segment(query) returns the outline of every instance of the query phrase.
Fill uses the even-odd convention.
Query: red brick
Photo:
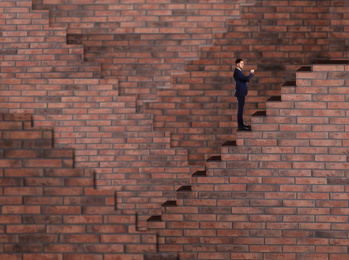
[[[145,245],[147,244],[141,245],[126,244],[125,247],[126,254],[127,253],[143,253],[141,252],[147,253],[152,252],[156,252],[156,246],[155,244],[151,245]]]
[[[106,255],[105,256],[105,260],[143,260],[144,258],[143,254],[126,254],[128,255],[122,254],[108,254]]]
[[[0,223],[3,224],[7,223],[8,224],[20,224],[21,222],[21,217],[19,216],[8,216],[2,215],[4,216],[0,216]]]
[[[45,226],[43,225],[9,225],[7,228],[7,232],[10,233],[43,233],[45,230]]]
[[[44,248],[45,252],[50,253],[61,253],[78,252],[82,252],[82,247],[81,245],[71,244],[65,244],[59,243],[61,244],[48,244],[44,245]]]
[[[243,259],[243,258],[251,260],[256,260],[261,259],[262,255],[263,254],[257,253],[231,253],[230,255],[231,259]]]
[[[42,188],[32,187],[5,187],[4,190],[4,195],[18,195],[42,195]]]
[[[313,246],[285,246],[284,248],[284,252],[313,252],[315,251],[315,247]]]
[[[85,251],[85,252],[92,253],[123,253],[124,251],[124,249],[122,245],[87,245],[84,247]]]
[[[138,235],[101,235],[101,242],[104,243],[139,243],[140,241],[140,236]]]
[[[49,159],[37,159],[33,160],[27,159],[28,160],[23,160],[23,166],[26,167],[30,167],[28,168],[35,167],[60,167],[62,166],[62,162],[61,160]]]
[[[77,206],[46,206],[42,207],[42,213],[45,214],[77,214],[81,213],[81,207]]]
[[[55,260],[63,260],[63,256],[60,254],[24,254],[23,256],[23,260]]]
[[[6,168],[15,167],[13,168],[21,167],[21,162],[20,160],[10,159],[0,159],[0,167],[5,168]]]
[[[86,234],[82,234],[84,235],[60,235],[60,241],[64,243],[97,243],[99,239],[98,240],[98,235]]]
[[[346,254],[330,254],[330,260],[344,260],[346,258]]]
[[[8,139],[41,139],[42,137],[42,132],[40,131],[15,131],[7,132],[9,131],[4,131],[3,134],[3,138]]]
[[[66,233],[85,233],[85,227],[82,225],[48,225],[47,228],[47,232],[50,233],[61,233],[59,234]]]
[[[63,180],[51,178],[26,178],[24,183],[25,183],[26,186],[63,186]]]
[[[84,254],[65,254],[64,257],[65,260],[101,260],[103,259],[103,255],[99,255],[95,254],[94,255]]]
[[[61,188],[63,187],[59,188],[49,187],[51,188],[46,187],[45,189],[44,187],[44,195],[54,195],[58,196],[59,195],[82,195],[83,193],[83,189],[81,188]]]
[[[0,259],[3,260],[21,260],[21,255],[11,254],[6,254],[2,253],[4,254],[0,255]]]
[[[63,204],[63,199],[59,197],[40,197],[30,196],[26,196],[25,198],[24,196],[22,203],[26,205],[38,205],[36,204],[45,205],[54,205]]]
[[[296,255],[293,253],[267,253],[263,255],[268,258],[266,259],[275,260],[295,260]]]
[[[203,253],[198,253],[198,257],[201,259],[227,259],[229,257],[229,253],[214,253],[207,252]]]
[[[98,223],[102,223],[102,217],[101,215],[97,215],[83,216],[79,215],[75,216],[74,215],[70,216],[64,216],[63,218],[63,222],[67,224],[69,223],[70,224],[74,223],[77,224],[85,224],[89,223],[89,224],[93,223],[98,224]]]

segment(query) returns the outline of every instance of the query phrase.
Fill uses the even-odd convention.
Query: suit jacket
[[[233,76],[236,83],[236,87],[234,96],[238,97],[239,96],[246,96],[248,92],[248,90],[246,82],[249,82],[250,80],[254,75],[251,73],[247,76],[244,75],[243,72],[236,68],[235,68]]]

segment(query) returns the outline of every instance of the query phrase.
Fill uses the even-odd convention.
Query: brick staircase
[[[237,103],[233,95],[234,88],[233,73],[235,58],[243,58],[246,62],[246,71],[252,68],[256,70],[255,77],[249,84],[249,94],[246,99],[245,112],[245,118],[248,122],[251,116],[257,111],[265,108],[265,102],[271,96],[280,95],[280,85],[286,80],[293,79],[298,68],[304,64],[310,64],[320,58],[325,59],[348,58],[347,51],[342,52],[344,47],[342,37],[346,29],[341,26],[342,22],[337,19],[346,19],[348,2],[342,1],[334,3],[329,1],[272,1],[256,1],[253,5],[241,4],[241,16],[228,20],[226,31],[213,33],[213,46],[200,46],[199,53],[199,59],[186,60],[185,73],[172,75],[172,84],[170,89],[158,89],[158,99],[145,105],[145,111],[154,114],[154,129],[171,132],[173,146],[188,149],[190,164],[202,164],[212,155],[219,155],[221,145],[227,140],[234,140],[237,127],[236,116]]]
[[[32,4],[33,9],[50,9],[50,26],[61,26],[68,29],[67,42],[84,44],[84,60],[101,62],[103,77],[119,79],[118,89],[120,95],[137,95],[137,111],[142,111],[144,100],[156,101],[145,105],[145,113],[153,113],[154,130],[171,132],[171,146],[188,149],[190,165],[201,165],[212,155],[219,155],[220,147],[226,140],[235,139],[236,122],[235,118],[236,102],[232,95],[233,85],[231,67],[236,57],[244,57],[248,65],[256,69],[258,74],[250,85],[250,91],[246,105],[247,120],[257,109],[262,109],[269,96],[280,94],[280,85],[285,79],[294,77],[294,71],[302,64],[308,64],[319,58],[347,58],[344,21],[347,17],[347,3],[343,1],[332,2],[328,1],[297,2],[296,6],[285,0],[280,1],[244,0],[233,3],[223,1],[223,5],[209,2],[205,5],[193,4],[184,5],[180,3],[166,4],[159,2],[151,4],[96,2],[81,1],[77,3],[35,0]],[[211,23],[199,22],[204,13],[206,18],[216,21]],[[177,15],[165,17],[156,9]],[[227,27],[224,22],[227,16],[235,18],[227,21]],[[186,73],[172,75],[184,69]],[[178,22],[189,19],[186,24]]]
[[[48,26],[48,11],[31,10],[31,1],[21,0],[17,4],[12,1],[3,1],[0,5],[6,13],[21,13],[21,16],[32,17],[34,23],[27,26],[4,26],[5,34],[19,36],[2,46],[12,51],[1,52],[0,85],[0,113],[32,113],[34,127],[54,127],[53,138],[55,147],[74,149],[74,167],[79,168],[89,168],[95,170],[95,187],[99,190],[117,190],[117,208],[121,214],[131,214],[138,213],[138,229],[145,227],[147,218],[161,210],[161,204],[168,200],[174,199],[176,188],[189,183],[190,174],[198,168],[188,166],[186,150],[180,148],[170,149],[170,133],[163,131],[153,131],[153,120],[151,114],[136,113],[137,101],[136,96],[119,96],[119,84],[117,79],[101,79],[101,65],[97,63],[85,62],[83,49],[81,45],[66,44],[66,28]],[[7,23],[24,23],[28,20],[19,20],[12,15],[7,15]],[[39,36],[25,37],[34,34]]]
[[[319,62],[300,68],[296,74],[296,81],[289,81],[282,86],[281,95],[270,98],[266,104],[266,111],[259,111],[252,116],[252,132],[237,132],[237,141],[224,143],[221,155],[210,158],[206,164],[206,171],[200,171],[192,175],[192,184],[178,189],[177,200],[163,206],[163,214],[152,217],[148,223],[148,229],[158,233],[159,251],[179,252],[180,259],[275,259],[279,260],[320,259],[343,260],[348,258],[348,190],[347,186],[348,164],[348,136],[346,132],[348,125],[347,115],[348,111],[347,98],[348,90],[349,62],[345,60],[337,61],[333,60]]]

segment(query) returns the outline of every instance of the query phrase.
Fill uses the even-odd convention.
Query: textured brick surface
[[[57,17],[71,15],[76,17],[71,21],[64,21],[70,32],[76,31],[68,35],[68,43],[83,43],[85,47],[85,60],[102,62],[102,74],[106,77],[118,77],[120,94],[137,94],[140,100],[155,99],[157,103],[145,104],[146,110],[154,114],[154,129],[170,131],[173,136],[172,145],[189,149],[190,163],[200,164],[212,154],[219,154],[219,146],[235,135],[236,123],[236,102],[232,95],[233,84],[232,69],[235,58],[244,57],[249,68],[254,68],[258,71],[250,87],[250,92],[246,106],[246,114],[251,115],[259,108],[264,108],[264,102],[271,95],[279,94],[281,84],[287,79],[294,76],[294,70],[303,64],[308,64],[317,59],[332,58],[346,58],[345,21],[347,17],[347,1],[265,1],[259,0],[254,3],[243,1],[229,7],[223,5],[229,3],[188,3],[184,12],[177,12],[183,2],[167,3],[153,3],[149,11],[147,3],[126,4],[122,3],[116,6],[109,3],[99,3],[93,6],[75,5],[71,6],[57,3],[47,4],[43,7],[53,10],[52,26]],[[227,33],[211,33],[218,28],[209,26],[205,23],[192,23],[191,18],[194,14],[187,14],[194,8],[196,19],[212,17],[221,7],[228,8],[233,7],[240,15],[240,19],[228,20]],[[170,19],[179,19],[188,21],[180,23],[185,33],[174,32],[170,30],[177,27],[179,21],[156,22],[145,21],[138,23],[130,16],[144,12],[148,20],[155,18],[151,12],[157,7],[174,15]],[[198,31],[203,24],[210,33],[187,31],[195,26]],[[103,23],[94,20],[97,14],[111,19]],[[128,22],[112,23],[112,19],[132,19]],[[129,24],[128,30],[115,34],[112,30],[124,30],[124,24]],[[170,77],[171,73],[178,73],[185,69],[186,73]],[[35,8],[43,8],[42,3],[34,3]],[[211,7],[210,16],[202,10]],[[104,10],[112,8],[112,12],[97,11],[98,8]],[[156,19],[160,21],[165,18],[160,15]],[[137,30],[140,25],[145,31]],[[163,90],[164,85],[172,88]],[[220,16],[223,20],[230,16]],[[202,46],[213,43],[215,46]],[[86,21],[85,28],[82,21]]]
[[[61,157],[63,153],[53,150],[44,152],[46,160],[37,160],[33,152],[23,163],[26,167],[51,166],[68,168],[74,166],[78,168],[95,168],[94,184],[96,188],[117,190],[117,208],[126,214],[134,213],[136,208],[139,210],[139,223],[150,214],[158,213],[160,206],[168,199],[173,199],[177,188],[190,182],[189,176],[192,171],[188,165],[186,150],[180,148],[170,149],[170,133],[162,131],[153,131],[153,120],[151,114],[136,113],[137,101],[136,96],[119,96],[118,78],[104,79],[100,77],[101,64],[83,61],[83,49],[81,45],[66,44],[66,30],[58,27],[48,27],[47,11],[34,11],[30,9],[31,1],[18,2],[19,7],[12,1],[3,1],[4,12],[23,13],[36,18],[32,23],[37,24],[34,29],[29,26],[16,27],[4,26],[4,39],[12,42],[3,44],[5,49],[16,48],[16,53],[4,53],[1,70],[1,112],[33,114],[35,127],[54,127],[54,134],[49,131],[43,133],[34,129],[30,135],[24,134],[17,131],[2,131],[3,144],[10,148],[50,148],[54,145],[63,148],[75,148],[74,159],[56,160],[56,156]],[[27,156],[24,151],[9,151],[0,163],[4,167],[11,165],[21,168],[20,162],[15,160],[10,156]],[[19,127],[18,122],[6,123],[0,126],[15,130]],[[8,24],[16,22],[22,24],[14,15],[6,18]],[[28,34],[34,34],[33,30],[42,36],[29,38]],[[47,191],[52,194],[59,193],[58,189]],[[37,56],[45,53],[51,56]],[[6,72],[12,70],[12,75]],[[14,33],[16,37],[10,37]]]
[[[140,99],[156,99],[156,87],[170,86],[171,73],[184,71],[184,59],[197,58],[199,45],[212,44],[213,32],[225,30],[227,18],[236,16],[240,14],[240,4],[252,3],[252,0],[232,1],[175,1],[161,0],[148,2],[144,1],[91,1],[67,2],[34,0],[33,9],[39,10],[50,9],[50,26],[68,27],[68,43],[85,43],[86,60],[99,61],[103,63],[103,76],[113,78],[117,76],[122,81],[121,88],[124,94],[139,94]]]
[[[72,164],[67,164],[68,160],[73,161],[74,155],[73,150],[63,149],[54,149],[51,136],[51,148],[25,147],[26,139],[44,139],[49,129],[31,128],[31,115],[17,114],[0,114],[0,120],[2,124],[1,135],[1,141],[8,139],[13,136],[19,142],[13,147],[0,143],[0,149],[4,156],[0,159],[1,169],[1,188],[0,245],[1,259],[61,259],[67,260],[120,258],[143,259],[143,253],[152,253],[156,258],[156,234],[147,232],[140,233],[136,231],[136,218],[134,214],[122,215],[116,208],[116,200],[115,191],[96,190],[93,170],[72,168]]]
[[[146,110],[154,114],[154,123],[155,129],[170,131],[173,137],[172,146],[188,147],[190,163],[201,162],[213,154],[220,154],[219,144],[223,144],[225,140],[235,136],[236,122],[236,100],[233,96],[234,84],[233,77],[234,62],[237,57],[245,58],[247,72],[251,68],[256,69],[255,77],[249,85],[249,93],[245,106],[246,122],[256,110],[265,108],[264,102],[271,96],[280,94],[280,85],[289,79],[295,77],[294,71],[304,64],[309,64],[318,59],[324,59],[347,58],[347,40],[344,39],[346,30],[342,19],[346,20],[348,9],[348,1],[256,1],[254,5],[242,5],[240,19],[228,20],[227,33],[215,33],[213,46],[200,46],[199,60],[186,60],[186,73],[172,75],[172,87],[168,89],[158,89],[158,101],[146,104]],[[306,98],[310,95],[303,95],[297,94],[288,98]],[[317,74],[317,84],[321,84],[321,72]],[[302,78],[303,84],[310,83],[308,79]],[[329,75],[334,78],[339,74],[334,72]]]
[[[346,120],[347,109],[345,98],[347,86],[342,78],[341,83],[334,83],[331,78],[332,73],[344,75],[348,68],[344,60],[342,65],[331,65],[331,61],[315,65],[305,72],[301,69],[297,74],[297,79],[311,79],[311,84],[306,87],[293,85],[291,92],[287,83],[282,88],[282,96],[266,102],[266,113],[256,113],[252,118],[252,132],[238,132],[236,142],[229,142],[222,146],[221,157],[210,158],[206,164],[206,171],[193,175],[191,186],[179,192],[187,194],[178,196],[172,207],[163,207],[163,214],[158,217],[158,222],[148,222],[148,228],[159,233],[160,251],[177,250],[181,259],[319,259],[346,259],[348,254],[348,233],[346,223],[348,219],[347,202],[347,135],[343,134],[348,124]],[[309,95],[309,99],[289,99],[295,95]],[[324,79],[319,89],[317,80],[320,70]],[[263,125],[276,125],[276,128],[259,127]],[[179,229],[183,229],[183,233],[175,233]],[[315,115],[314,111],[322,111]]]
[[[348,14],[346,1],[270,1],[205,2],[185,3],[179,1],[144,3],[140,2],[84,1],[37,1],[31,2],[22,0],[18,6],[11,1],[3,1],[6,24],[2,26],[5,38],[1,74],[3,88],[1,109],[5,112],[29,112],[44,120],[43,124],[59,127],[56,132],[64,131],[65,140],[59,141],[81,147],[100,145],[100,134],[72,133],[82,131],[95,131],[110,123],[97,115],[112,113],[117,109],[121,113],[133,111],[122,104],[106,104],[120,101],[112,99],[111,95],[137,95],[136,108],[140,111],[144,110],[154,115],[153,129],[171,132],[171,146],[188,149],[190,164],[201,164],[210,156],[220,153],[220,145],[235,136],[236,122],[236,102],[232,95],[234,84],[232,80],[232,69],[235,58],[240,57],[246,58],[247,69],[254,67],[258,72],[250,85],[250,91],[246,106],[246,121],[259,108],[264,108],[264,102],[271,95],[279,94],[281,85],[287,79],[295,76],[294,72],[299,66],[319,59],[347,58],[345,26]],[[101,81],[98,77],[102,75],[112,81]],[[78,118],[90,121],[71,123]],[[171,32],[173,28],[180,28],[183,32]],[[161,21],[167,16],[176,21]],[[17,11],[23,19],[13,18]],[[83,43],[85,47],[67,43]],[[150,31],[140,31],[136,28],[150,29]],[[214,32],[219,28],[228,32]],[[94,84],[106,86],[96,89]],[[156,101],[144,104],[142,100]],[[169,11],[173,16],[162,15]],[[82,62],[82,59],[98,63]],[[87,138],[81,142],[77,137]],[[310,80],[302,79],[304,84]],[[41,9],[50,9],[50,13]],[[19,85],[26,85],[22,90]],[[67,27],[68,32],[60,26]],[[107,158],[93,157],[102,160]]]
[[[0,110],[2,114],[0,124],[0,201],[2,214],[0,218],[1,258],[26,259],[175,259],[178,251],[181,259],[345,259],[347,208],[347,110],[348,61],[309,65],[313,60],[347,58],[347,37],[348,1],[342,1],[174,1],[53,1],[3,0],[0,4]],[[252,82],[246,106],[246,120],[253,124],[253,132],[236,134],[236,103],[233,97],[232,71],[236,57],[243,57],[247,64],[246,69],[254,68],[258,71]],[[148,218],[148,228],[158,231],[159,237],[134,231],[146,226]],[[266,112],[248,118],[257,110],[265,108]],[[280,95],[267,102],[270,95]]]

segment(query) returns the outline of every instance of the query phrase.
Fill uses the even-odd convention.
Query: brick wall
[[[254,128],[249,138],[240,133],[236,136],[236,103],[232,95],[233,89],[232,72],[235,58],[243,57],[247,64],[246,69],[254,68],[258,70],[251,84],[246,107],[246,122],[256,110],[266,108],[265,102],[270,96],[280,94],[280,86],[285,80],[294,78],[296,69],[317,59],[347,58],[347,37],[348,1],[247,1],[216,3],[192,3],[185,5],[179,1],[154,5],[125,2],[116,7],[114,2],[102,1],[58,1],[40,2],[4,0],[0,4],[0,48],[0,113],[30,113],[35,127],[49,127],[53,129],[52,139],[55,149],[74,149],[74,166],[80,170],[90,168],[96,172],[83,184],[92,189],[116,191],[116,208],[121,216],[138,214],[136,228],[145,228],[147,218],[153,225],[161,213],[161,205],[171,210],[177,198],[192,196],[191,189],[201,189],[202,202],[192,201],[187,203],[211,203],[209,196],[216,200],[221,195],[205,193],[216,184],[191,186],[191,174],[201,176],[205,169],[218,175],[211,180],[220,183],[230,181],[219,177],[231,174],[231,167],[242,166],[237,172],[242,175],[246,166],[285,165],[269,158],[274,163],[258,163],[266,156],[259,151],[251,162],[240,162],[249,155],[225,155],[227,147],[221,145],[236,138],[239,146],[276,144],[265,138],[278,135],[256,131],[268,131],[278,127],[279,118],[261,123],[253,120]],[[296,116],[305,116],[304,120],[310,120],[314,115],[304,108],[281,113],[296,113],[286,127],[297,130]],[[121,25],[114,19],[139,19],[180,19],[189,22],[168,21],[159,23],[145,22]],[[176,245],[164,244],[162,251],[187,251],[192,245],[176,244],[176,238],[163,238]],[[211,161],[205,166],[206,159],[222,153],[222,158],[240,157],[239,162],[226,163]],[[186,228],[186,223],[175,222],[169,230],[158,231],[162,235],[176,226]],[[300,136],[310,138],[309,126],[304,128]],[[212,253],[194,257],[215,259],[216,255]],[[242,257],[251,257],[244,251],[251,244],[245,243],[241,250],[245,253]],[[136,12],[123,12],[120,8],[131,8],[137,8]],[[210,214],[214,209],[191,208]],[[287,138],[282,143],[290,143],[288,133],[276,138]],[[300,147],[305,144],[304,140],[291,140]],[[46,149],[44,141],[37,141],[38,148]],[[171,12],[172,16],[161,16],[162,9]],[[60,166],[71,167],[73,161],[70,157],[69,164],[61,162]],[[338,115],[329,113],[328,118],[343,115],[343,111]],[[190,258],[192,254],[182,253],[181,257]],[[341,80],[345,80],[346,74],[340,71]],[[153,17],[149,14],[155,10],[160,12]],[[187,234],[183,228],[176,233]],[[264,254],[259,252],[252,257],[259,257]],[[245,196],[239,189],[236,195]],[[328,127],[325,122],[318,129]],[[5,223],[0,226],[5,234]],[[4,195],[5,183],[1,190]],[[299,79],[296,84],[305,82]],[[343,127],[337,131],[346,131]],[[139,11],[146,15],[140,16]]]
[[[51,1],[33,0],[33,9],[39,10],[50,9],[50,26],[68,27],[68,43],[83,43],[86,51],[85,59],[103,63],[103,76],[110,78],[118,77],[120,81],[121,93],[128,94],[138,94],[140,99],[156,99],[157,87],[170,86],[172,72],[183,72],[185,59],[197,58],[199,45],[212,44],[213,31],[222,31],[226,29],[226,19],[240,14],[240,3],[253,2],[249,0],[232,1],[226,0],[218,1],[193,1],[163,0],[149,1]]]
[[[95,260],[126,259],[141,260],[156,257],[160,259],[175,259],[176,254],[156,254],[156,233],[136,231],[136,219],[134,214],[126,215],[117,210],[115,191],[96,191],[93,170],[73,168],[74,158],[74,151],[70,149],[62,149],[52,148],[52,130],[42,128],[32,127],[31,114],[0,114],[0,121],[0,181],[1,185],[0,194],[1,213],[0,220],[0,259],[29,260],[73,260],[82,259]]]

